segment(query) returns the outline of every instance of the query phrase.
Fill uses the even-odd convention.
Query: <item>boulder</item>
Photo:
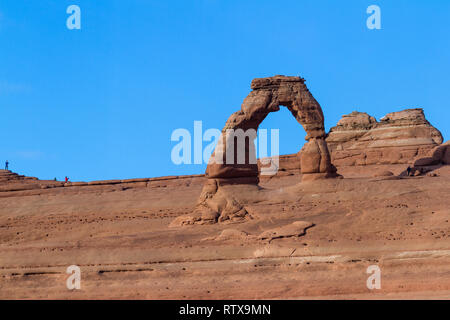
[[[431,166],[442,164],[450,164],[450,142],[448,141],[441,145],[437,146],[430,151],[427,156],[423,157],[416,157],[413,162],[414,167],[418,167]]]
[[[296,221],[290,224],[265,231],[260,234],[257,238],[264,240],[266,239],[270,241],[277,238],[294,237],[294,236],[298,237],[304,235],[306,232],[306,230],[314,225],[313,223],[305,221]]]
[[[432,157],[423,157],[415,160],[413,164],[414,167],[427,166],[439,164],[440,160],[436,159]]]

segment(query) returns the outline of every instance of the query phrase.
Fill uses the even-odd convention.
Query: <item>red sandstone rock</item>
[[[442,161],[443,163],[448,165],[449,163],[450,165],[450,146],[448,141],[447,144],[447,145],[445,153],[443,154]]]
[[[15,196],[8,198],[0,195],[1,242],[0,263],[0,299],[74,299],[140,299],[273,299],[323,298],[340,299],[402,298],[407,299],[446,299],[450,288],[448,273],[450,263],[449,248],[450,166],[442,166],[434,171],[440,176],[393,180],[370,179],[374,171],[385,169],[398,174],[405,169],[406,165],[376,165],[345,168],[361,175],[358,179],[322,180],[310,185],[297,184],[298,177],[275,177],[262,187],[268,192],[264,200],[244,208],[255,217],[240,224],[167,229],[168,224],[180,215],[193,211],[205,178],[184,178],[198,182],[188,187],[174,185],[182,179],[166,180],[167,188],[119,190],[119,185],[39,189],[11,192]],[[285,233],[285,238],[269,240],[256,239],[258,234],[290,225],[300,219],[316,223],[301,239],[294,233]],[[380,292],[368,292],[366,267],[377,261],[388,267],[389,281],[385,281]],[[82,289],[76,292],[66,289],[66,267],[74,264],[82,267]],[[202,241],[206,238],[216,238],[221,234],[218,241]],[[118,192],[108,192],[115,187]],[[232,228],[237,231],[221,231]]]
[[[450,164],[450,150],[444,145],[440,146],[442,139],[440,132],[429,124],[424,115],[422,109],[409,109],[403,111],[390,113],[377,122],[375,118],[363,112],[354,112],[343,116],[336,126],[331,129],[326,140],[333,164],[338,167],[385,164],[403,164],[412,163],[416,160],[421,159],[416,165],[431,165],[439,163]],[[283,155],[279,156],[279,172],[290,171],[294,173],[301,168],[299,160],[303,151],[308,150],[313,146],[305,145],[298,154]],[[305,172],[311,168],[304,168]]]
[[[121,183],[121,180],[102,180],[98,181],[92,181],[88,182],[88,185],[102,185],[117,184]]]
[[[127,183],[142,182],[146,182],[150,180],[149,178],[136,178],[134,179],[124,179],[120,181],[123,183]]]
[[[184,176],[171,176],[150,178],[115,180],[108,180],[85,182],[71,182],[65,183],[61,181],[47,180],[40,180],[34,177],[28,177],[5,170],[0,170],[0,197],[12,197],[28,195],[36,195],[47,194],[49,189],[55,188],[63,192],[88,193],[95,189],[104,192],[108,191],[123,190],[139,188],[158,188],[170,186],[185,186],[193,184],[202,184],[204,180],[204,174]]]
[[[266,239],[270,241],[274,239],[279,238],[298,236],[304,235],[307,229],[315,225],[311,222],[303,221],[296,221],[291,224],[265,231],[258,236],[259,239]]]
[[[450,142],[448,141],[441,145],[437,146],[431,150],[426,157],[416,157],[413,162],[413,167],[431,166],[441,164],[450,164]]]
[[[248,213],[239,200],[229,195],[222,198],[218,196],[218,189],[222,184],[226,185],[238,183],[258,184],[258,166],[253,142],[259,125],[269,113],[278,111],[281,105],[287,107],[295,118],[303,127],[307,133],[305,145],[301,157],[303,180],[321,179],[337,176],[335,167],[331,163],[331,159],[325,139],[324,117],[321,107],[311,94],[304,83],[304,79],[297,77],[278,76],[254,79],[251,85],[252,91],[244,100],[240,110],[232,114],[227,121],[222,131],[222,135],[211,157],[206,170],[206,177],[215,182],[207,182],[199,199],[194,215],[189,219],[178,218],[175,224],[210,223],[243,219]],[[236,137],[240,130],[241,136],[241,145]]]
[[[310,158],[304,161],[311,162],[317,160],[318,166],[308,168],[308,173],[321,173],[332,170],[329,154],[325,142],[324,117],[320,106],[311,94],[304,83],[304,79],[297,77],[276,76],[269,78],[254,79],[251,86],[253,90],[244,100],[240,111],[233,113],[227,121],[223,130],[222,138],[212,156],[206,171],[207,178],[225,178],[258,177],[258,168],[255,154],[251,149],[253,145],[252,141],[256,136],[251,137],[245,144],[245,149],[237,150],[238,145],[227,130],[236,130],[241,129],[245,131],[253,129],[255,134],[259,125],[270,112],[278,111],[281,105],[286,106],[297,120],[304,128],[307,133],[307,140],[313,139],[310,151],[305,157]],[[237,152],[245,153],[244,163],[238,163]],[[234,146],[234,157],[227,159],[227,152]]]
[[[415,156],[424,156],[432,149],[442,142],[442,134],[426,120],[422,109],[407,109],[399,112],[389,113],[378,122],[366,113],[356,112],[343,116],[336,126],[331,129],[326,139],[333,163],[338,166],[409,163]]]
[[[74,186],[86,186],[89,184],[86,182],[72,182],[71,185]]]
[[[382,171],[375,172],[373,176],[374,177],[387,177],[395,175],[390,171],[388,170],[380,170]]]

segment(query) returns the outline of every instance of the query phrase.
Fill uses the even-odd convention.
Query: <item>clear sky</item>
[[[171,160],[171,150],[176,143],[169,140],[174,129],[183,128],[193,131],[193,121],[202,120],[204,129],[222,128],[229,115],[237,110],[249,92],[251,79],[279,74],[302,76],[324,111],[326,128],[334,126],[341,116],[355,110],[367,112],[378,119],[387,113],[411,107],[423,107],[429,121],[441,131],[446,141],[450,135],[450,40],[450,0],[343,1],[295,0],[290,1],[242,0],[112,0],[104,1],[82,0],[0,0],[0,161],[9,160],[12,171],[44,179],[63,178],[67,175],[74,181],[204,173],[205,165],[174,165]],[[280,128],[280,154],[297,152],[304,143],[305,131],[283,107],[280,112],[270,114],[260,128]],[[81,7],[81,30],[68,30],[66,8],[73,3]],[[368,30],[366,7],[376,3],[381,9],[381,30]]]

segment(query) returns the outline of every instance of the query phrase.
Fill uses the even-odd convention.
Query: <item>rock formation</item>
[[[28,177],[23,175],[19,175],[9,170],[0,170],[0,183],[4,184],[7,183],[19,182],[36,180],[38,179],[34,177]]]
[[[439,147],[443,140],[441,133],[427,121],[422,109],[408,109],[397,112],[389,113],[378,122],[375,118],[363,112],[355,111],[342,117],[336,125],[330,129],[326,139],[332,162],[335,167],[382,164],[413,164],[415,160],[423,159],[415,165],[425,165],[425,163],[438,163],[443,149]],[[279,157],[279,174],[296,174],[300,171],[299,160],[303,150],[296,154],[284,155]],[[436,149],[434,157],[431,153]],[[441,156],[445,157],[445,151]],[[430,157],[434,159],[424,160]]]
[[[104,180],[84,182],[80,181],[64,183],[63,181],[45,180],[39,180],[38,178],[21,175],[7,170],[0,170],[0,198],[16,197],[17,196],[46,195],[54,193],[61,194],[69,194],[73,193],[86,194],[97,191],[99,192],[122,191],[132,189],[140,189],[147,188],[154,189],[195,184],[203,185],[205,179],[203,174],[197,175],[175,176],[167,176],[151,178],[141,178],[117,180]]]
[[[259,179],[258,167],[255,154],[253,141],[256,137],[256,132],[260,124],[270,112],[279,111],[280,105],[286,106],[308,134],[305,138],[308,142],[304,145],[301,160],[302,181],[333,177],[336,177],[336,169],[331,163],[330,155],[325,140],[324,116],[320,106],[309,91],[304,83],[304,79],[297,77],[278,76],[254,79],[251,84],[252,91],[244,100],[240,110],[232,114],[227,121],[222,131],[222,135],[215,150],[212,155],[206,170],[207,181],[200,197],[196,210],[193,215],[178,219],[174,224],[213,223],[218,221],[237,220],[243,219],[247,213],[240,200],[235,199],[230,192],[224,194],[225,188],[220,193],[220,188],[227,185],[242,184],[257,186]]]
[[[450,141],[449,141],[436,147],[429,151],[428,155],[425,157],[417,157],[414,159],[413,166],[414,167],[433,166],[442,164],[446,164],[446,165],[450,164]]]
[[[389,113],[378,121],[366,113],[356,111],[344,116],[330,131],[326,140],[331,153],[333,163],[337,166],[368,165],[375,164],[395,164],[408,163],[417,156],[424,156],[432,149],[443,142],[442,134],[426,120],[422,109],[408,109],[398,112]]]
[[[266,239],[270,241],[274,239],[281,238],[297,236],[301,236],[305,234],[307,229],[315,225],[311,222],[303,221],[295,221],[293,223],[265,231],[257,237],[260,239]]]
[[[304,163],[302,173],[324,177],[334,174],[325,140],[324,117],[320,106],[311,94],[304,83],[304,79],[297,77],[274,76],[276,77],[254,79],[251,84],[252,92],[245,98],[240,111],[233,113],[227,121],[222,131],[222,138],[211,158],[206,171],[206,176],[211,179],[228,179],[248,177],[255,178],[246,180],[258,183],[258,168],[254,152],[252,152],[254,136],[249,135],[249,139],[245,141],[244,163],[239,163],[238,159],[239,149],[239,143],[235,143],[234,135],[229,131],[242,129],[245,133],[249,130],[257,130],[259,125],[270,112],[278,111],[280,105],[286,106],[297,120],[304,128],[307,133],[304,156],[301,160]],[[234,156],[230,159],[226,156],[229,148],[234,148]]]

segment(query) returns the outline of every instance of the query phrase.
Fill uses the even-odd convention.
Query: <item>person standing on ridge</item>
[[[66,175],[65,179],[65,183],[68,183],[69,179]]]
[[[409,165],[406,171],[407,171],[407,176],[410,176],[411,171],[411,167]]]
[[[9,164],[8,160],[6,160],[5,165],[5,170],[9,170]]]

